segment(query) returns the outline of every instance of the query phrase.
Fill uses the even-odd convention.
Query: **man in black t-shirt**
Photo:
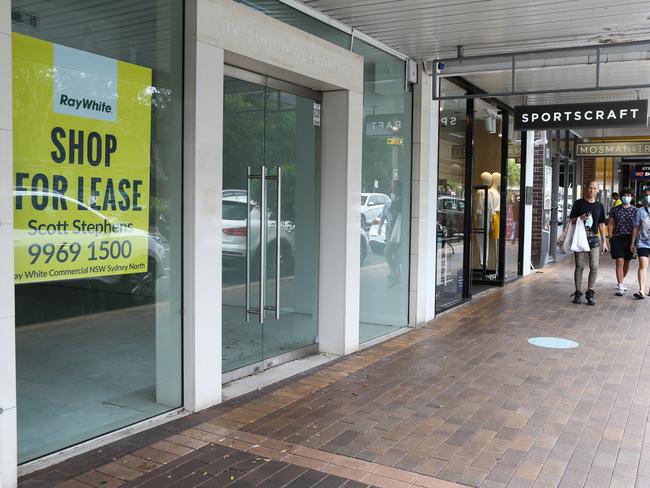
[[[589,268],[588,285],[585,297],[589,305],[595,305],[595,294],[594,287],[597,276],[600,252],[605,253],[608,249],[606,239],[606,230],[605,226],[606,220],[605,210],[602,204],[595,199],[598,192],[598,185],[597,181],[591,181],[586,189],[586,197],[577,200],[573,205],[570,217],[574,225],[579,217],[584,222],[590,249],[588,252],[575,252],[575,270],[574,274],[575,288],[573,303],[579,303],[582,295],[582,282],[584,269],[588,262]]]

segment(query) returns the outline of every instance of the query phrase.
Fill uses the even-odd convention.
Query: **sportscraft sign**
[[[151,92],[151,70],[146,68],[13,33],[13,74],[15,283],[23,283],[147,272],[149,203]]]
[[[634,101],[602,102],[596,103],[551,105],[521,106],[515,106],[515,130],[565,129],[574,128],[600,128],[623,127],[647,127],[647,114],[648,100],[636,100]]]

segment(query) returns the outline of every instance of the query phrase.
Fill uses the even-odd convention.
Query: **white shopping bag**
[[[585,228],[584,222],[579,216],[576,220],[576,223],[573,238],[571,242],[570,250],[574,252],[589,252],[590,250]]]

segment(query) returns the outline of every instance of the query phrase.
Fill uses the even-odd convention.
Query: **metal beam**
[[[541,54],[558,53],[574,51],[595,50],[613,48],[619,48],[643,46],[650,46],[650,40],[643,40],[639,41],[632,41],[598,45],[586,45],[573,47],[553,48],[538,50],[512,51],[507,52],[468,56],[463,56],[462,62],[467,64],[472,61],[481,60],[491,58],[510,58],[513,56],[527,56]],[[457,58],[451,58],[435,58],[431,60],[435,63],[440,62],[451,63],[461,61]]]
[[[469,99],[478,98],[491,98],[533,95],[584,92],[622,91],[630,90],[650,89],[650,84],[639,84],[637,85],[628,85],[588,87],[559,89],[524,91],[517,91],[493,93],[488,92],[448,96],[438,96],[433,99],[440,100]],[[451,80],[452,77],[446,78]]]

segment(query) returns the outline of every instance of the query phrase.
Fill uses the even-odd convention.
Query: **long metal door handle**
[[[250,322],[250,288],[251,284],[250,273],[251,262],[250,257],[251,213],[251,166],[247,166],[247,178],[246,201],[246,258],[246,271],[245,294],[246,322]]]
[[[280,320],[280,298],[281,256],[280,233],[280,228],[282,223],[281,216],[281,195],[282,189],[281,185],[282,171],[280,165],[277,168],[277,205],[276,228],[276,270],[275,307],[275,316],[276,320]]]
[[[261,182],[261,200],[260,223],[260,274],[259,297],[259,323],[264,324],[265,306],[266,276],[266,223],[267,201],[267,170],[266,165],[262,165],[260,178]]]

